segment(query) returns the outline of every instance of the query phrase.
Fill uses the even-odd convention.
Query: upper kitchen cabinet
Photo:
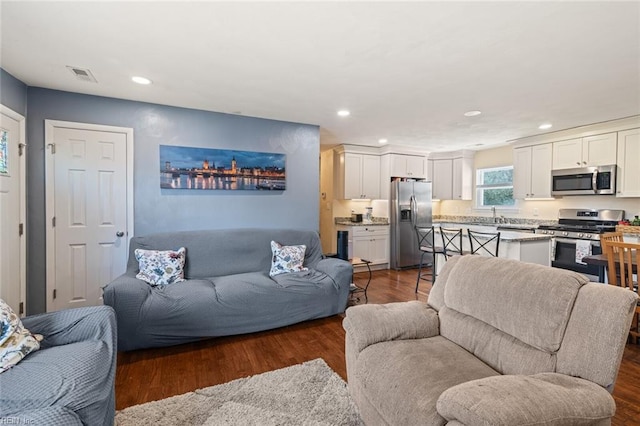
[[[396,178],[421,180],[428,179],[428,163],[427,158],[428,152],[398,146],[388,145],[379,148],[381,162],[380,169],[380,199],[389,199],[390,195],[390,182]]]
[[[453,165],[452,169],[453,173],[452,178],[453,200],[471,200],[473,192],[473,175],[474,163],[473,158],[463,157],[453,158]]]
[[[452,179],[453,169],[453,159],[432,159],[433,165],[432,194],[432,199],[445,200],[453,199],[453,183]]]
[[[553,142],[553,169],[564,169],[584,167],[616,164],[617,133],[613,132],[599,135]]]
[[[471,200],[473,193],[473,175],[474,163],[472,151],[456,151],[458,152],[438,153],[434,153],[428,161],[433,164],[432,189],[432,198],[442,200]]]
[[[395,154],[389,154],[390,156],[391,166],[390,173],[392,177],[403,177],[421,179],[426,178],[426,163],[425,156]]]
[[[618,169],[617,192],[617,197],[640,197],[640,128],[618,132],[618,144],[617,161]]]
[[[336,173],[335,185],[334,190],[338,199],[376,199],[380,198],[380,156],[363,153],[353,152],[346,152],[341,146],[334,158],[334,173]]]
[[[552,144],[546,144],[516,148],[513,149],[514,159],[514,166],[513,189],[515,199],[536,198],[551,198],[551,180],[552,158]]]

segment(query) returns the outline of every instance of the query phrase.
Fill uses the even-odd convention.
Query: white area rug
[[[348,394],[346,384],[321,358],[281,369],[172,397],[127,408],[117,412],[115,422],[116,426],[161,425],[201,425],[205,426],[224,425],[258,425],[262,426],[279,425],[315,425],[319,426],[348,425],[359,425],[363,424]]]

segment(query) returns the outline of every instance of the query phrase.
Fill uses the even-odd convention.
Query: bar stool
[[[420,280],[430,280],[432,284],[435,282],[435,276],[437,254],[444,254],[442,247],[436,247],[434,243],[435,241],[435,231],[434,226],[424,227],[415,226],[415,230],[418,243],[418,249],[420,250],[421,254],[415,292],[417,293]],[[422,271],[423,266],[427,267],[431,267],[431,273],[425,277]],[[427,263],[424,262],[425,255],[432,255],[432,261]]]
[[[445,259],[453,255],[459,255],[463,254],[462,246],[463,236],[463,228],[457,228],[454,229],[450,228],[444,228],[440,227],[440,232],[442,240],[442,244],[444,251]]]
[[[471,254],[487,254],[494,257],[498,257],[499,252],[500,232],[495,233],[467,230],[470,246]]]
[[[437,276],[437,255],[443,255],[446,261],[450,255],[462,254],[462,229],[454,229],[440,228],[440,234],[442,243],[441,247],[434,244],[436,239],[434,226],[428,227],[420,227],[416,226],[415,228],[418,239],[418,246],[421,253],[421,257],[415,291],[416,293],[418,290],[420,279],[426,280],[430,278],[433,285]],[[431,266],[431,272],[427,277],[423,277],[422,266]],[[433,256],[433,262],[424,264],[424,257],[427,253]]]

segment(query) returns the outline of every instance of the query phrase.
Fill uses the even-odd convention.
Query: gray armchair
[[[0,424],[75,425],[107,426],[113,424],[115,412],[116,333],[115,314],[109,306],[100,306],[66,310],[27,317],[21,321],[30,332],[44,335],[40,350],[31,353],[17,364],[0,375]]]
[[[343,322],[346,333],[346,359],[349,390],[366,424],[447,425],[608,425],[616,410],[612,395],[637,297],[634,293],[616,287],[588,282],[586,277],[573,272],[510,260],[479,256],[457,256],[449,259],[429,295],[428,303],[410,302],[350,307]]]

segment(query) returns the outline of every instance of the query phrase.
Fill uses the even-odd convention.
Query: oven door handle
[[[572,244],[575,244],[575,242],[581,239],[560,238],[556,237],[554,238],[556,242]],[[592,246],[600,246],[600,242],[597,240],[589,240]]]
[[[593,171],[592,178],[592,188],[595,194],[596,193],[598,192],[597,182],[598,180],[598,171],[597,169]]]

